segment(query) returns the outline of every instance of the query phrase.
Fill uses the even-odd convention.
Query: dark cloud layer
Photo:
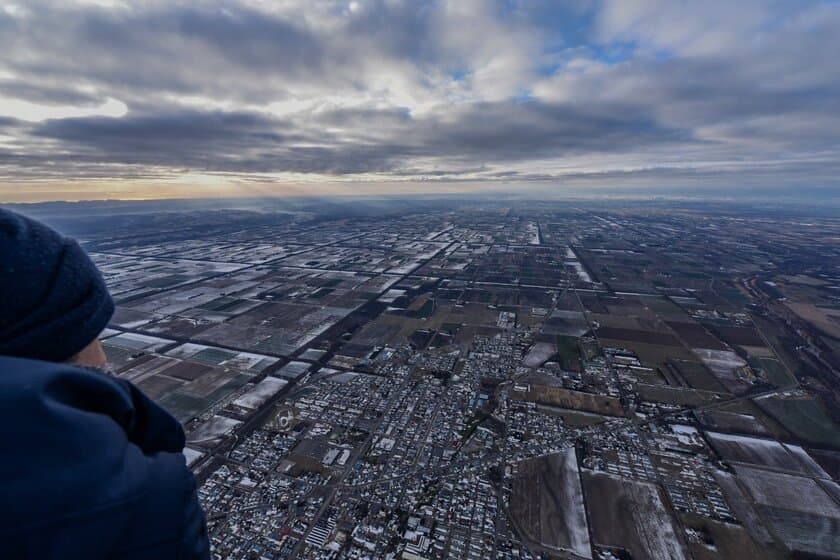
[[[620,0],[545,2],[474,0],[377,0],[264,3],[218,1],[125,3],[34,1],[0,6],[0,156],[0,183],[40,180],[111,178],[177,178],[185,174],[221,174],[266,182],[313,178],[363,180],[578,181],[620,183],[623,179],[656,183],[837,184],[836,161],[840,160],[840,80],[835,59],[839,48],[840,5],[832,2],[744,0],[741,4],[711,0],[680,14],[670,2]]]
[[[406,163],[417,157],[457,161],[463,166],[559,157],[572,154],[609,153],[649,145],[691,143],[690,132],[664,128],[651,119],[617,106],[610,112],[587,114],[576,107],[530,101],[473,104],[440,118],[413,119],[403,111],[335,110],[299,121],[256,113],[202,112],[195,111],[143,116],[66,118],[47,121],[31,128],[29,135],[71,146],[79,160],[134,166],[141,165],[240,173],[272,173],[285,171],[336,175],[377,172],[406,173]],[[332,126],[372,128],[361,138],[346,140],[340,135],[327,133]],[[421,174],[442,175],[434,171]]]

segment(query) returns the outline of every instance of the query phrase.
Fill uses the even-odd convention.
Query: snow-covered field
[[[563,492],[563,512],[570,549],[579,556],[587,558],[591,557],[591,548],[588,528],[584,506],[582,489],[579,476],[575,448],[569,448],[559,453],[561,457],[564,487]]]
[[[707,436],[715,449],[723,458],[729,461],[754,464],[806,475],[829,479],[829,475],[810,457],[804,449],[796,445],[782,444],[774,440],[712,432],[707,432]]]
[[[266,377],[249,391],[241,396],[233,402],[234,405],[249,409],[256,409],[274,395],[284,388],[289,383],[286,380],[273,377]]]
[[[275,374],[288,379],[296,379],[308,370],[310,366],[308,363],[299,361],[292,361],[285,365]]]
[[[173,344],[174,341],[166,339],[133,333],[121,333],[106,339],[108,344],[113,346],[117,346],[134,350],[150,351],[155,351],[168,345]]]
[[[386,303],[392,303],[398,298],[404,295],[406,292],[405,290],[395,289],[389,289],[386,293],[379,298],[379,301]]]
[[[817,482],[810,478],[774,472],[739,465],[734,467],[741,482],[747,487],[754,500],[759,504],[812,514],[836,519],[840,519],[840,507]]]
[[[543,342],[538,342],[532,346],[523,360],[523,365],[527,367],[539,367],[553,355],[557,352],[554,344]]]
[[[188,437],[188,441],[198,443],[205,441],[212,440],[232,432],[234,428],[242,423],[241,421],[217,415],[212,418],[194,430]]]
[[[209,350],[212,355],[211,364],[235,368],[244,371],[262,371],[269,366],[277,362],[278,358],[247,352],[223,349],[194,343],[185,343],[167,352],[166,355],[183,359],[195,359],[199,361],[208,361],[200,356],[207,356]]]
[[[204,453],[190,448],[186,446],[183,451],[183,455],[185,456],[187,466],[191,466],[202,457],[204,456]]]
[[[724,350],[717,350],[697,348],[692,348],[693,351],[710,370],[718,377],[730,379],[734,379],[736,370],[747,365],[735,352]]]

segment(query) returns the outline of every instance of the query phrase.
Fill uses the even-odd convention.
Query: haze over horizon
[[[602,192],[632,189],[702,196],[707,192],[791,193],[816,189],[831,197],[840,184],[840,64],[840,2],[823,0],[669,2],[664,0],[332,1],[143,2],[142,6],[118,0],[33,1],[0,3],[0,202],[125,198],[482,192]]]

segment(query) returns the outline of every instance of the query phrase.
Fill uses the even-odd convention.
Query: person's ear
[[[67,361],[68,364],[82,366],[88,366],[105,370],[108,366],[107,356],[106,356],[99,338],[95,339],[77,354]]]

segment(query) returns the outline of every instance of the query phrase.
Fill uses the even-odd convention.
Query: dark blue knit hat
[[[75,241],[67,238],[41,223],[9,211],[0,209],[0,355],[22,357],[60,362],[70,359],[94,340],[106,326],[114,311],[114,305],[99,271],[87,255]]]

